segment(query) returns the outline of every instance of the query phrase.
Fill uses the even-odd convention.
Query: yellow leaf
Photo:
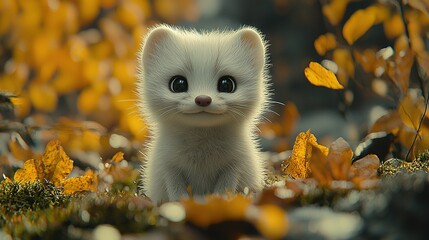
[[[252,215],[252,219],[256,227],[261,233],[261,234],[269,239],[281,239],[285,236],[288,231],[288,220],[284,210],[276,205],[268,204],[257,207],[250,207],[251,212],[258,212],[257,217],[253,216]]]
[[[417,131],[420,120],[420,119],[423,113],[424,107],[424,100],[422,96],[417,94],[416,91],[408,91],[408,94],[403,98],[398,107],[398,111],[401,118],[404,124],[409,127]]]
[[[246,210],[251,203],[251,199],[245,196],[237,195],[230,199],[226,199],[222,197],[214,195],[211,195],[207,197],[205,202],[198,202],[191,198],[180,200],[185,209],[186,213],[186,218],[194,224],[198,226],[204,227],[224,221],[231,220],[242,220],[245,218]]]
[[[98,15],[99,11],[99,7],[100,5],[99,0],[93,0],[89,1],[85,0],[79,0],[78,3],[79,7],[79,11],[80,19],[83,24],[86,24],[92,21]]]
[[[346,49],[342,48],[339,48],[334,50],[332,60],[337,64],[338,68],[337,74],[338,78],[338,82],[339,81],[341,85],[345,86],[348,84],[348,80],[350,77],[354,77],[355,70],[354,65],[350,51]]]
[[[310,166],[310,161],[313,149],[313,148],[317,149],[322,152],[325,157],[328,153],[328,149],[325,147],[317,143],[317,140],[314,135],[310,133],[310,129],[306,132],[301,132],[296,138],[290,159],[286,162],[284,162],[287,166],[284,170],[285,173],[296,179],[301,178],[308,178],[311,171]]]
[[[88,170],[83,176],[79,177],[72,178],[66,179],[62,181],[63,190],[65,194],[71,194],[82,191],[91,191],[95,192],[97,190],[98,184],[98,178],[96,174],[91,170]]]
[[[402,19],[400,15],[399,14],[395,14],[389,19],[385,21],[383,27],[384,27],[384,31],[387,37],[387,38],[392,39],[401,35],[404,33],[404,27]]]
[[[55,110],[57,106],[57,99],[58,97],[56,92],[54,88],[47,84],[39,84],[34,82],[30,84],[29,89],[29,97],[35,108],[42,111],[51,112]]]
[[[326,87],[332,89],[342,89],[344,88],[338,81],[334,73],[326,69],[322,66],[319,64],[315,62],[310,62],[309,67],[305,68],[304,72],[306,77],[313,85]]]
[[[18,182],[33,182],[39,179],[38,176],[35,164],[35,160],[34,159],[30,159],[25,162],[23,168],[17,170],[14,175],[14,180]]]
[[[322,7],[322,11],[325,16],[331,24],[335,26],[339,24],[341,21],[344,15],[347,6],[350,1],[351,0],[333,0],[328,4],[327,4]]]
[[[342,33],[343,33],[343,36],[347,42],[351,45],[358,39],[362,36],[375,24],[376,20],[376,12],[372,11],[358,10],[350,17],[344,25]]]
[[[111,161],[112,159],[112,162],[122,162],[120,161],[124,160],[124,153],[122,152],[118,152],[112,157]]]
[[[337,45],[336,36],[331,33],[328,33],[321,35],[315,40],[314,45],[315,48],[319,55],[325,55],[326,52],[335,48]]]
[[[73,162],[66,154],[60,144],[59,140],[50,141],[46,147],[45,152],[41,159],[41,165],[43,168],[43,178],[51,182],[58,187],[61,185],[61,181],[67,177],[71,171],[73,167]]]
[[[92,88],[87,88],[83,90],[80,94],[78,98],[77,105],[79,111],[83,114],[89,114],[91,113],[98,108],[101,95],[97,90],[91,87]]]
[[[366,12],[372,12],[374,13],[371,13],[375,15],[375,19],[374,24],[376,24],[380,23],[384,21],[390,17],[390,12],[388,8],[385,5],[381,4],[374,4],[376,5],[372,5],[365,9]]]

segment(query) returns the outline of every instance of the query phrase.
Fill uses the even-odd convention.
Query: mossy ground
[[[71,239],[90,239],[84,236],[92,236],[88,233],[101,224],[108,224],[113,226],[122,233],[133,234],[140,234],[152,229],[156,231],[165,231],[166,222],[160,217],[158,209],[148,199],[137,195],[135,187],[123,186],[100,193],[91,193],[87,192],[71,195],[64,194],[61,189],[49,183],[37,181],[32,183],[23,183],[3,181],[0,184],[0,222],[3,232],[22,239],[54,239],[60,237]],[[360,194],[368,194],[367,192],[325,189],[315,187],[292,205],[297,206],[314,205],[334,207],[338,201],[344,200],[352,192]],[[429,160],[429,152],[427,151],[411,162],[405,162],[397,159],[384,162],[381,166],[379,172],[381,176],[391,176],[399,174],[403,176],[409,174],[428,172]],[[273,179],[274,183],[280,179]]]

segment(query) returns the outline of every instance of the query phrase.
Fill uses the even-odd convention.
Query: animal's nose
[[[200,95],[195,98],[195,102],[198,106],[205,107],[211,104],[212,100],[210,96],[204,95]]]

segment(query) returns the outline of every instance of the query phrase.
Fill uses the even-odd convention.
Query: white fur
[[[142,186],[144,193],[156,202],[177,200],[188,195],[187,189],[188,185],[193,195],[204,195],[210,193],[224,193],[230,191],[241,191],[246,187],[253,191],[261,190],[263,186],[264,170],[254,133],[256,129],[255,125],[259,120],[269,98],[267,70],[266,43],[257,30],[248,27],[228,32],[212,32],[202,33],[174,28],[166,25],[160,25],[150,30],[139,54],[139,68],[138,95],[140,100],[139,107],[148,124],[152,134],[151,140],[146,150]],[[226,74],[235,77],[237,85],[236,91],[232,93],[222,93],[217,90],[218,79]],[[176,75],[183,75],[188,79],[188,92],[174,93],[169,90],[169,80]],[[194,98],[200,95],[209,95],[213,100],[209,106],[201,107],[196,104]]]

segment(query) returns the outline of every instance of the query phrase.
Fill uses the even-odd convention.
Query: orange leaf
[[[406,93],[408,89],[411,69],[414,61],[414,56],[413,52],[408,49],[406,51],[399,53],[394,54],[394,60],[387,61],[387,72],[389,76],[399,89],[400,89],[401,93]]]
[[[402,127],[403,123],[398,111],[393,111],[389,113],[385,115],[384,115],[375,121],[369,132],[370,133],[378,132],[385,131],[383,132],[393,133],[398,131],[398,129]]]
[[[311,176],[319,182],[320,184],[325,185],[329,184],[333,179],[329,168],[329,164],[326,157],[327,155],[323,153],[320,149],[316,148],[313,148],[311,154],[311,159],[309,160],[310,164]]]
[[[35,161],[34,159],[30,159],[25,162],[23,168],[17,170],[14,175],[14,180],[18,182],[33,182],[39,179],[38,177],[37,170],[35,165]]]
[[[112,157],[111,161],[112,159],[112,162],[117,162],[117,163],[122,161],[123,159],[124,161],[124,153],[122,152],[118,152]]]
[[[322,11],[325,16],[331,24],[335,26],[339,24],[341,21],[344,15],[347,6],[350,1],[351,0],[333,0],[328,4],[323,6]]]
[[[327,160],[330,166],[331,172],[333,179],[338,180],[347,180],[349,176],[349,172],[351,164],[353,153],[348,143],[342,138],[339,138],[331,144],[327,158]]]
[[[342,89],[344,88],[338,81],[334,73],[326,69],[318,63],[314,62],[310,62],[309,67],[305,68],[304,72],[306,77],[310,83],[317,86],[321,86],[332,89]]]
[[[257,207],[251,206],[248,208],[248,212],[256,227],[260,232],[261,234],[269,239],[279,239],[283,238],[286,234],[288,230],[288,220],[285,213],[283,209],[275,205],[269,204]]]
[[[378,179],[378,173],[377,171],[380,166],[380,162],[377,156],[372,154],[370,154],[359,160],[353,163],[352,167],[352,171],[354,176],[352,180],[358,187],[362,189],[375,187],[378,183],[378,181],[373,181]]]
[[[354,77],[355,70],[354,65],[350,51],[346,49],[340,48],[338,48],[334,50],[333,55],[333,61],[337,64],[338,68],[337,74],[336,74],[341,85],[345,86],[349,83],[348,82],[349,77]]]
[[[302,132],[297,136],[295,142],[290,159],[284,164],[288,165],[284,170],[285,173],[296,179],[299,178],[308,178],[311,171],[310,166],[310,159],[314,148],[322,152],[323,155],[326,156],[328,152],[327,148],[321,145],[317,144],[317,141],[314,135],[310,133],[310,129],[306,133]]]
[[[385,21],[383,27],[384,27],[384,31],[387,37],[387,38],[392,39],[401,35],[404,33],[404,27],[401,16],[399,14],[395,14],[389,19]]]
[[[91,191],[95,192],[97,190],[98,182],[98,178],[96,174],[91,170],[88,170],[83,176],[79,177],[71,178],[63,180],[61,183],[63,187],[63,190],[65,194],[71,194],[82,191]]]
[[[31,101],[36,109],[44,111],[51,112],[55,110],[57,106],[57,94],[54,88],[47,84],[39,84],[34,82],[30,84],[29,89],[29,96]]]
[[[372,11],[358,10],[350,17],[344,25],[342,33],[347,42],[351,45],[358,39],[362,36],[375,24],[376,20],[376,12]]]
[[[46,147],[45,152],[41,159],[41,165],[43,170],[42,174],[43,178],[40,180],[45,179],[51,182],[58,187],[61,185],[61,181],[67,177],[71,171],[73,167],[73,162],[66,154],[60,144],[59,140],[50,141]]]
[[[398,107],[398,112],[404,124],[409,127],[415,130],[417,130],[424,108],[424,100],[422,96],[418,95],[416,91],[408,91],[408,94],[403,98]]]
[[[96,110],[99,106],[100,99],[102,95],[96,90],[93,88],[85,88],[80,94],[77,103],[78,111],[84,114],[89,114]]]
[[[248,208],[251,203],[251,199],[241,195],[237,195],[230,199],[225,199],[219,196],[211,195],[206,198],[206,202],[197,202],[191,198],[187,199],[183,199],[181,202],[185,209],[186,213],[186,218],[194,224],[199,226],[204,227],[224,221],[229,220],[240,220],[245,218],[246,209]]]
[[[328,33],[321,35],[315,40],[314,45],[315,48],[319,55],[325,55],[326,52],[335,48],[337,45],[336,36],[331,33]]]

